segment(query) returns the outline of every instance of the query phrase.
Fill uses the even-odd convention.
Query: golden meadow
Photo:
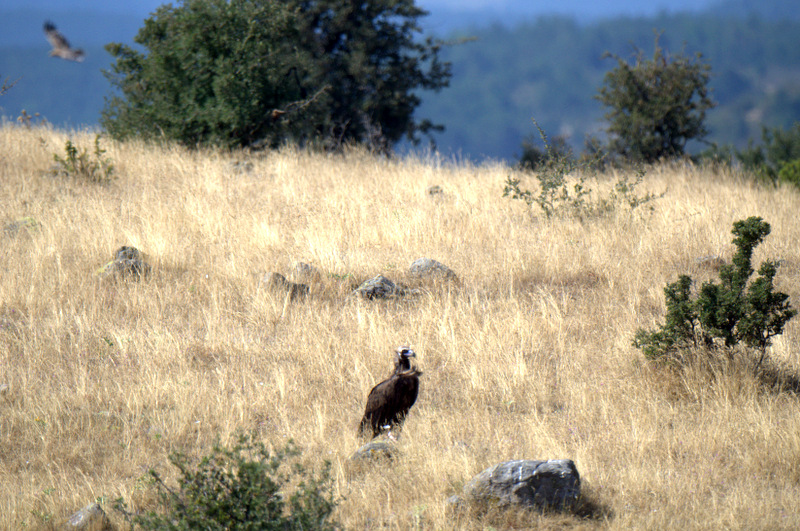
[[[275,449],[294,439],[312,470],[330,460],[338,504],[334,517],[348,529],[596,528],[601,529],[796,529],[800,522],[800,401],[795,393],[766,389],[744,364],[679,372],[653,367],[631,343],[636,330],[664,321],[664,285],[686,272],[698,282],[715,276],[696,259],[709,254],[730,260],[732,222],[758,214],[772,225],[772,234],[755,250],[754,265],[769,257],[782,260],[775,286],[800,307],[800,193],[789,187],[763,187],[734,172],[681,165],[650,167],[638,191],[665,195],[635,210],[621,207],[606,217],[582,220],[572,217],[547,219],[538,208],[502,197],[503,183],[513,170],[501,163],[476,165],[430,157],[389,160],[358,151],[340,155],[313,154],[291,149],[250,155],[102,140],[117,177],[106,186],[47,173],[68,139],[90,152],[94,135],[6,125],[0,129],[0,210],[3,224],[31,216],[39,226],[0,235],[0,385],[7,386],[0,396],[0,529],[40,528],[61,524],[72,512],[98,499],[115,524],[125,524],[110,502],[122,496],[133,511],[151,508],[155,498],[145,479],[151,467],[173,482],[178,474],[167,458],[175,450],[196,457],[207,455],[216,441],[228,446],[243,432]],[[575,460],[592,510],[581,517],[567,514],[470,516],[455,518],[444,503],[474,475],[497,462],[518,458]],[[355,434],[369,388],[391,372],[394,347],[411,344],[423,373],[420,395],[399,438],[400,459],[353,473],[347,460],[362,443]],[[387,301],[368,301],[349,295],[360,282],[379,274],[412,286],[408,265],[419,257],[432,257],[456,271],[461,282],[427,287],[417,296]],[[94,274],[123,244],[138,247],[154,269],[142,282],[102,281]],[[321,273],[302,302],[265,288],[261,278],[274,270],[291,278],[296,262],[312,263]],[[793,375],[799,372],[800,319],[794,319],[769,351],[770,363]],[[598,198],[607,194],[620,175],[610,172],[587,181]],[[536,190],[536,179],[521,174],[522,186]],[[439,184],[444,192],[432,198],[425,189]]]

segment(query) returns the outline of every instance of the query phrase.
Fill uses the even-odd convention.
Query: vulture
[[[372,388],[368,396],[364,415],[359,426],[359,434],[364,435],[372,434],[372,438],[394,427],[400,428],[408,412],[417,399],[419,387],[419,376],[423,373],[415,367],[411,367],[410,358],[417,356],[411,348],[401,346],[396,351],[395,371],[392,375]]]
[[[84,60],[85,54],[82,49],[75,49],[71,48],[66,38],[57,30],[55,25],[49,21],[45,21],[43,28],[47,39],[51,45],[52,49],[49,55],[52,57],[59,57],[63,59],[81,62]]]

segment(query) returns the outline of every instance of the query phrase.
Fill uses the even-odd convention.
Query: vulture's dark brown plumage
[[[364,435],[371,433],[373,438],[394,427],[400,427],[409,411],[417,399],[419,388],[419,376],[423,373],[410,365],[410,357],[417,357],[413,350],[407,347],[398,347],[394,373],[387,379],[374,386],[368,396],[364,415],[359,426],[359,434]]]

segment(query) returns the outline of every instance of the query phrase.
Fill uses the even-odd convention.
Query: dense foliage
[[[733,228],[733,243],[737,249],[731,264],[722,265],[719,272],[720,282],[705,282],[696,297],[692,297],[691,289],[693,280],[684,274],[675,282],[666,286],[665,291],[667,311],[665,323],[655,330],[639,330],[633,343],[652,359],[681,359],[683,350],[698,347],[713,347],[717,338],[730,350],[741,344],[759,353],[756,369],[760,366],[774,336],[781,334],[786,323],[798,313],[791,307],[788,295],[774,290],[774,280],[778,267],[778,262],[767,260],[761,264],[756,280],[748,281],[754,272],[751,263],[754,249],[771,231],[770,225],[757,216],[735,222]]]
[[[709,96],[708,87],[710,66],[701,61],[702,56],[698,53],[693,59],[682,54],[672,56],[659,46],[657,35],[652,59],[645,59],[642,50],[637,50],[633,64],[620,56],[613,56],[618,65],[604,76],[604,84],[599,89],[597,98],[608,110],[604,117],[608,122],[609,146],[612,151],[629,159],[650,163],[684,156],[687,141],[704,139],[708,132],[704,124],[706,111],[716,105]]]
[[[385,149],[404,136],[413,139],[433,126],[428,122],[415,123],[413,114],[420,101],[414,90],[421,88],[436,90],[448,84],[449,66],[438,60],[439,46],[431,41],[416,41],[417,19],[425,14],[410,0],[388,0],[356,4],[325,0],[274,2],[263,0],[185,0],[179,6],[163,5],[147,19],[134,40],[146,50],[142,52],[117,42],[106,47],[116,60],[107,76],[120,93],[108,100],[100,122],[116,139],[134,135],[149,137],[161,136],[190,145],[250,146],[256,143],[276,143],[289,139],[338,145],[346,141],[369,142]]]
[[[790,129],[776,128],[763,128],[760,144],[750,143],[746,149],[736,151],[735,156],[747,169],[772,182],[782,181],[787,182],[800,186],[797,168],[800,161],[800,122],[796,122]]]
[[[108,45],[107,49],[116,59],[108,78],[122,93],[109,101],[102,114],[101,124],[115,139],[134,135],[148,137],[161,136],[187,144],[210,143],[226,146],[251,144],[268,136],[275,128],[269,112],[288,102],[300,99],[300,88],[291,73],[300,70],[303,75],[309,58],[293,46],[299,34],[295,15],[280,3],[242,0],[186,0],[179,8],[168,4],[161,6],[146,21],[134,40],[148,51],[144,54],[131,47],[116,43]]]
[[[177,489],[167,486],[157,472],[150,470],[150,479],[155,488],[159,505],[158,509],[138,514],[129,513],[124,500],[116,500],[115,507],[123,513],[131,523],[144,529],[173,530],[203,529],[208,530],[273,530],[277,531],[332,530],[338,528],[330,518],[336,504],[332,492],[332,479],[328,468],[317,476],[309,473],[294,459],[300,454],[291,443],[283,450],[271,454],[263,444],[255,442],[243,435],[231,449],[215,446],[210,454],[194,466],[185,455],[178,453],[170,456],[170,461],[180,472]]]
[[[414,0],[376,0],[368,2],[343,2],[339,0],[288,0],[285,4],[299,11],[302,48],[310,52],[316,71],[322,73],[318,83],[328,87],[324,100],[326,112],[322,120],[315,123],[314,134],[336,142],[348,141],[367,142],[373,147],[384,149],[404,137],[417,141],[418,135],[437,128],[429,120],[415,121],[413,115],[421,101],[417,93],[418,89],[437,90],[447,86],[450,75],[450,65],[439,61],[440,45],[431,39],[418,39],[419,19],[427,13],[416,6]]]

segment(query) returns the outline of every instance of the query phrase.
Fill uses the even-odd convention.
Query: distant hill
[[[761,126],[788,126],[800,119],[800,22],[788,20],[772,21],[756,17],[742,18],[704,14],[680,14],[645,18],[620,18],[582,25],[570,18],[549,17],[508,29],[497,26],[467,33],[478,40],[448,48],[444,56],[453,63],[454,75],[449,88],[437,94],[424,94],[420,115],[447,126],[447,130],[435,138],[439,148],[446,152],[462,153],[474,157],[517,158],[522,138],[532,135],[539,140],[530,118],[535,118],[551,136],[563,135],[580,148],[586,135],[602,133],[604,108],[594,98],[606,72],[617,64],[611,59],[601,59],[606,50],[622,57],[631,57],[634,44],[652,56],[654,30],[664,31],[660,43],[667,50],[677,54],[685,47],[686,54],[701,52],[712,67],[711,87],[719,106],[708,113],[707,123],[711,131],[710,141],[742,146],[751,138],[760,138]]]
[[[743,18],[753,16],[758,16],[772,21],[789,20],[800,20],[800,3],[796,0],[722,0],[711,5],[707,11],[708,14],[719,16],[731,16]]]

